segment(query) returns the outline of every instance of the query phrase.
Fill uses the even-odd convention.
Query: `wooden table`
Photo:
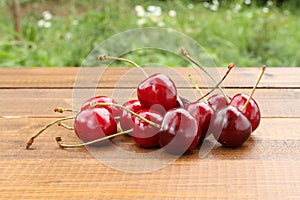
[[[72,107],[73,92],[95,90],[94,85],[75,85],[81,80],[87,80],[102,68],[87,68],[85,75],[77,76],[79,68],[32,68],[30,69],[0,69],[0,92],[1,96],[0,113],[0,125],[1,129],[0,140],[1,149],[0,154],[0,199],[7,199],[183,199],[187,198],[196,199],[300,199],[300,93],[300,68],[268,68],[255,94],[255,98],[261,107],[262,117],[261,125],[255,133],[242,147],[235,149],[222,148],[218,145],[204,158],[199,159],[198,150],[183,156],[170,165],[159,170],[147,173],[129,173],[107,167],[92,156],[86,148],[68,149],[60,149],[53,139],[60,134],[69,144],[79,142],[74,134],[57,126],[52,127],[37,139],[30,150],[25,150],[25,143],[36,131],[55,118],[67,115],[54,113],[52,108],[59,107]],[[126,91],[134,96],[136,82],[139,78],[143,79],[141,73],[130,68],[110,68],[103,71],[100,82],[96,84],[96,94],[110,95]],[[224,83],[228,96],[239,92],[249,93],[260,71],[260,68],[236,68]],[[193,100],[198,96],[191,87],[187,87],[180,77],[185,77],[192,73],[204,92],[206,86],[192,68],[173,68],[169,74],[177,84],[179,93],[184,95]],[[129,151],[143,151],[133,143],[130,138],[119,137],[115,142],[121,147]],[[164,68],[149,69],[150,72],[166,72]],[[131,160],[117,158],[120,163],[129,164]],[[131,96],[121,96],[120,104]],[[220,67],[219,73],[223,75],[226,69]],[[126,82],[118,84],[121,79]],[[105,147],[99,150],[105,151]]]

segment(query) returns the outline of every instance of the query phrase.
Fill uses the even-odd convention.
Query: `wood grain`
[[[120,166],[148,168],[152,160],[145,156],[150,152],[158,149],[146,150],[136,146],[131,137],[123,136],[112,139],[114,145],[97,148],[81,148],[64,150],[57,147],[54,137],[61,136],[67,143],[79,143],[78,139],[72,131],[67,131],[59,126],[53,126],[37,139],[30,150],[25,150],[25,143],[38,129],[55,118],[65,115],[53,113],[52,108],[59,106],[68,107],[72,106],[74,94],[98,94],[112,96],[122,103],[135,94],[136,81],[143,77],[137,76],[139,72],[130,68],[108,68],[101,77],[101,84],[94,80],[89,80],[89,75],[100,69],[94,68],[87,70],[81,81],[95,81],[75,88],[78,68],[30,68],[28,69],[0,69],[0,199],[183,199],[300,199],[300,193],[300,109],[299,105],[300,95],[299,68],[270,68],[255,94],[255,98],[260,105],[263,117],[259,128],[242,147],[234,149],[223,148],[217,143],[205,158],[199,158],[200,148],[182,156],[162,169],[145,173],[131,173],[113,169],[105,165],[103,160],[99,160],[94,157],[101,154],[108,161],[112,161]],[[259,68],[236,68],[229,79],[225,83],[227,93],[231,96],[238,92],[249,92],[259,72]],[[191,86],[179,77],[195,73],[194,69],[184,68],[174,68],[171,74],[179,85],[179,94],[194,100],[199,96]],[[120,154],[110,154],[115,146],[120,149],[145,155],[141,160],[126,159]],[[194,76],[206,92],[206,86],[200,76]],[[165,73],[164,68],[149,69],[150,72],[160,71]],[[217,68],[220,73],[224,73],[225,68]],[[204,147],[212,143],[206,142]],[[123,75],[129,72],[128,77]],[[73,125],[71,120],[68,124]]]
[[[135,68],[109,68],[102,67],[98,68],[51,68],[46,70],[43,68],[22,68],[0,69],[0,88],[69,88],[78,87],[82,88],[89,87],[94,88],[96,87],[103,88],[107,87],[112,88],[118,87],[123,88],[135,88],[139,82],[145,78],[141,72]],[[300,73],[300,68],[268,68],[259,86],[262,87],[293,87],[300,88],[300,81],[298,76]],[[192,68],[145,68],[150,74],[159,72],[164,73],[171,77],[178,87],[190,87],[190,82],[188,78],[189,73],[193,75],[195,79],[201,87],[214,87],[215,83],[208,78],[201,72],[196,69]],[[233,70],[229,76],[224,82],[223,87],[252,87],[260,72],[260,68],[238,68],[238,67]],[[220,80],[226,70],[225,68],[206,68],[216,80]]]
[[[50,116],[54,117],[58,115],[52,111],[56,107],[73,108],[73,103],[75,100],[80,102],[79,105],[87,99],[94,95],[88,95],[91,91],[87,89],[76,89],[76,91],[71,89],[2,89],[0,92],[0,96],[5,98],[0,98],[0,116],[26,116],[31,117],[44,116],[42,117]],[[254,96],[260,107],[263,117],[300,117],[300,106],[299,102],[300,96],[300,89],[278,89],[275,91],[268,89],[258,89]],[[91,94],[102,95],[106,95],[112,97],[118,102],[122,104],[126,101],[132,98],[136,98],[136,89],[120,89],[98,89],[91,92]],[[192,88],[190,89],[178,89],[179,94],[193,101],[197,100],[201,96]],[[225,89],[226,92],[230,97],[238,93],[244,93],[249,94],[252,89]],[[78,93],[83,95],[82,97],[77,99],[73,98],[73,93]],[[74,105],[74,107],[78,110],[79,106]],[[202,90],[205,92],[209,90]],[[15,100],[18,99],[17,103]]]

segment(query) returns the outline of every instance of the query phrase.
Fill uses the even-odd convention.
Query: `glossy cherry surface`
[[[207,99],[209,105],[216,111],[217,111],[229,105],[228,104],[228,103],[225,97],[221,94],[215,94],[211,96]]]
[[[105,108],[95,108],[93,109],[87,109],[83,110],[77,114],[77,115],[74,122],[74,128],[75,132],[80,139],[81,141],[86,142],[92,141],[106,136],[111,135],[117,132],[117,124],[111,112],[110,112]],[[100,144],[107,143],[107,141],[103,141],[95,144]]]
[[[186,110],[197,120],[198,124],[198,130],[200,137],[200,142],[204,140],[207,135],[207,132],[210,125],[212,116],[213,116],[214,112],[213,108],[209,105],[205,103],[201,102],[196,102],[189,104],[186,108]]]
[[[81,111],[87,109],[89,109],[93,104],[100,103],[118,103],[115,100],[109,97],[105,96],[96,96],[94,97],[93,97],[84,102],[81,107]],[[114,106],[95,106],[98,107],[103,107],[107,109],[111,112],[113,113],[114,117],[120,116],[122,114],[123,110],[121,108]]]
[[[232,148],[240,146],[248,139],[252,131],[251,123],[243,113],[239,111],[236,107],[232,106],[227,106],[219,111],[213,118],[212,123],[212,131],[214,136],[219,143],[226,147],[232,147]]]
[[[184,108],[191,103],[191,101],[181,96],[178,96],[177,98],[177,102],[175,107],[178,108]]]
[[[140,102],[143,107],[143,108],[150,109],[154,109],[159,111],[162,113],[172,108],[176,107],[177,101],[177,90],[175,85],[173,81],[167,76],[163,74],[158,73],[152,75],[143,81],[138,85],[137,91],[137,95]]]
[[[249,96],[245,94],[239,93],[240,94],[236,94],[231,100],[230,105],[237,107],[248,119],[251,122],[252,126],[252,131],[255,131],[259,125],[260,124],[261,114],[259,107],[256,101],[252,98],[250,100],[245,109],[243,111],[242,109],[246,102],[249,97]]]
[[[199,141],[200,136],[198,133],[198,124],[195,118],[186,110],[181,108],[176,108],[178,109],[173,109],[168,111],[165,115],[162,123],[161,128],[159,135],[159,141],[160,147],[164,148],[168,152],[174,154],[182,154],[190,150],[194,149],[197,145]]]
[[[131,134],[138,145],[145,148],[151,148],[158,147],[159,145],[159,137],[158,132],[159,134],[159,128],[152,126],[148,123],[144,121],[139,118],[134,116],[134,128],[132,134]],[[159,112],[147,109],[143,109],[139,111],[138,110],[137,114],[159,125],[162,123],[163,118],[161,114]]]
[[[134,126],[134,119],[133,115],[125,110],[124,109],[120,118],[120,125],[123,131],[125,131],[133,128]],[[123,106],[134,112],[138,112],[139,110],[143,109],[139,101],[140,100],[129,100],[123,104]]]

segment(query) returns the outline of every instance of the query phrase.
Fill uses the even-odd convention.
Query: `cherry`
[[[133,128],[134,126],[134,122],[133,115],[125,110],[124,109],[120,118],[120,125],[123,131],[125,131]],[[123,104],[123,106],[133,111],[133,112],[137,112],[142,109],[142,107],[139,101],[140,100],[129,100]]]
[[[111,135],[117,132],[117,124],[111,112],[107,109],[103,107],[96,107],[92,109],[85,109],[78,113],[76,116],[74,123],[74,129],[76,134],[80,139],[80,140],[84,142],[88,142],[94,140],[105,137],[106,136]],[[101,144],[103,143],[105,142],[101,142]]]
[[[106,111],[106,113],[101,113],[106,115],[103,116],[107,116],[112,115],[108,110],[101,106],[114,106],[127,111],[135,117],[147,123],[151,126],[157,128],[159,131],[160,125],[156,123],[155,123],[136,113],[126,107],[125,106],[113,103],[94,103],[96,104],[92,104],[88,110],[84,110],[81,112],[85,112],[90,111],[90,109],[97,109],[101,109]],[[109,139],[111,139],[116,136],[127,134],[128,134],[134,130],[132,129],[129,130],[121,132],[116,132],[113,134],[106,135],[105,137],[96,138],[96,139],[86,142],[78,144],[64,144],[61,138],[62,137],[56,137],[56,141],[58,145],[62,148],[73,148],[80,147],[88,145],[97,144],[102,144]],[[81,123],[78,125],[82,126],[82,130],[86,129],[85,124]],[[91,126],[92,125],[97,123],[98,122],[93,123],[94,121],[95,120],[91,120],[87,123],[92,122]],[[107,125],[111,125],[112,124],[106,123]],[[152,137],[149,135],[147,135],[147,137]],[[113,116],[110,116],[110,120],[111,118]],[[103,120],[101,121],[100,119],[101,123]]]
[[[187,99],[183,97],[179,96],[177,98],[176,106],[174,107],[179,108],[184,108],[192,102]]]
[[[230,147],[232,148],[240,146],[248,139],[252,131],[252,127],[250,122],[245,115],[236,108],[236,107],[230,105],[225,107],[218,111],[216,115],[213,117],[212,124],[212,131],[214,136],[216,140],[224,146],[226,147]]]
[[[151,126],[151,125],[140,118],[133,116],[134,120],[134,127],[133,131],[131,135],[132,135],[136,143],[142,147],[147,148],[151,148],[158,147],[159,145],[159,137],[158,132],[159,134],[159,128],[157,127]],[[156,124],[160,125],[163,119],[163,117],[159,112],[148,109],[143,109],[139,111],[138,110],[137,114],[142,117],[147,119]]]
[[[252,97],[257,87],[257,86],[261,79],[265,71],[266,67],[265,65],[264,67],[263,65],[262,70],[249,96],[245,94],[236,94],[231,100],[230,105],[237,107],[248,119],[251,122],[252,126],[252,131],[255,131],[259,125],[261,117],[261,115],[259,107],[257,103]]]
[[[152,109],[156,110],[162,113],[175,107],[176,107],[177,101],[177,90],[175,85],[173,81],[167,76],[163,74],[159,73],[152,75],[143,81],[138,85],[137,91],[137,95],[140,102],[143,107],[143,108]]]
[[[205,103],[201,102],[196,102],[189,104],[186,108],[186,110],[195,118],[198,123],[198,135],[200,135],[200,142],[201,142],[208,136],[207,132],[210,125],[212,116],[213,116],[214,112],[213,108],[209,105]]]
[[[246,102],[249,97],[248,95],[239,93],[241,94],[236,94],[231,100],[230,105],[231,105],[238,108],[248,119],[251,122],[252,126],[252,131],[255,131],[257,128],[260,122],[261,115],[259,107],[256,101],[252,98],[250,100],[248,104],[244,110],[242,110]]]
[[[229,103],[228,103],[226,98],[223,95],[219,94],[215,94],[211,96],[207,99],[209,105],[216,111],[217,111],[229,105]],[[228,96],[227,98],[229,98]]]
[[[91,105],[99,103],[118,103],[115,100],[109,97],[105,96],[96,96],[94,97],[93,97],[84,102],[81,107],[81,111],[85,110],[90,108]],[[114,117],[117,117],[121,115],[123,110],[118,107],[112,106],[96,106],[99,107],[104,107],[110,111],[112,114],[113,112]]]
[[[189,112],[184,109],[180,108],[175,108],[177,109],[172,109],[167,112],[164,117],[159,135],[159,145],[164,148],[168,152],[174,154],[180,154],[193,149],[197,146],[200,136],[198,133],[198,125],[196,120]]]

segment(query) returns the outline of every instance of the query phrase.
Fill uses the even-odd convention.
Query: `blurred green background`
[[[265,64],[272,67],[281,66],[287,67],[292,66],[300,66],[300,11],[300,1],[296,0],[273,1],[269,0],[215,0],[207,1],[195,0],[191,1],[183,0],[153,0],[149,1],[137,0],[105,0],[99,1],[91,0],[2,0],[0,4],[0,67],[25,67],[40,66],[44,67],[67,66],[80,66],[84,59],[95,46],[116,33],[139,27],[163,27],[170,28],[188,35],[202,45],[218,66],[226,66],[233,61],[238,66],[261,66]],[[154,62],[170,66],[183,66],[187,64],[182,59],[164,52],[142,50],[125,55],[139,64]]]

